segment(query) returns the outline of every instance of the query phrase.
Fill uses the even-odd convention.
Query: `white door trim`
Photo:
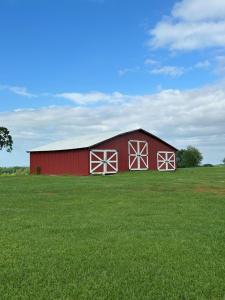
[[[160,171],[174,171],[176,169],[176,165],[175,154],[174,152],[166,151],[158,151],[157,154],[157,169]],[[169,166],[171,167],[173,168],[169,168]]]
[[[148,168],[148,143],[147,141],[139,140],[129,140],[128,143],[128,154],[129,166],[129,170],[147,170]],[[137,161],[137,168],[133,168],[133,166],[136,161]],[[143,168],[141,168],[141,161],[146,166]],[[142,149],[140,148],[140,144],[143,143],[144,143],[144,145]],[[133,153],[131,152],[131,148],[133,149]],[[134,144],[136,144],[136,150],[134,145]]]
[[[93,149],[94,150],[90,150],[90,174],[103,174],[101,175],[109,174],[113,174],[118,172],[118,154],[117,150],[113,149],[112,150],[110,149],[105,150]],[[103,169],[102,172],[96,171],[101,165]],[[103,153],[103,158],[99,157],[98,154],[99,153]],[[108,158],[107,157],[108,152],[113,154]],[[112,171],[111,169],[109,172],[108,167],[111,167]],[[92,165],[95,164],[95,166]]]

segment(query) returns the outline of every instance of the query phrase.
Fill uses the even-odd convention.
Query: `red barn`
[[[30,171],[32,175],[38,173],[52,175],[64,175],[68,174],[75,175],[106,174],[113,174],[118,172],[138,170],[147,170],[174,171],[176,168],[176,148],[154,135],[142,129],[138,129],[113,136],[101,141],[97,140],[93,141],[89,140],[78,144],[76,142],[64,143],[63,142],[51,144],[28,151],[30,154]]]

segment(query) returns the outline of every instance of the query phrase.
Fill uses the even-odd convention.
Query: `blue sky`
[[[28,165],[28,157],[25,150],[60,139],[79,138],[83,136],[122,131],[142,127],[156,134],[179,147],[185,147],[190,144],[199,147],[205,157],[205,162],[220,162],[225,155],[224,129],[225,117],[225,86],[224,82],[225,66],[225,5],[223,0],[207,1],[200,0],[166,1],[132,0],[57,0],[1,0],[0,8],[0,125],[9,127],[15,141],[13,154],[0,153],[0,165]]]

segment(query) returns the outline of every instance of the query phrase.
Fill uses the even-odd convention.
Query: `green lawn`
[[[225,299],[225,168],[212,168],[185,169],[172,173],[155,172],[127,173],[118,175],[101,177],[66,177],[20,176],[0,177],[0,299],[159,299]]]

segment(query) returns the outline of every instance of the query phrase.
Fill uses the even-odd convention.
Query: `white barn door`
[[[157,167],[159,171],[174,171],[176,169],[176,165],[175,154],[174,152],[158,151],[160,152],[157,152]]]
[[[91,150],[90,153],[90,174],[103,174],[101,175],[109,174],[113,174],[118,172],[118,152],[115,150]]]
[[[145,141],[134,140],[130,140],[128,143],[128,147],[129,165],[129,169],[132,170],[147,170],[148,168],[148,143]]]

